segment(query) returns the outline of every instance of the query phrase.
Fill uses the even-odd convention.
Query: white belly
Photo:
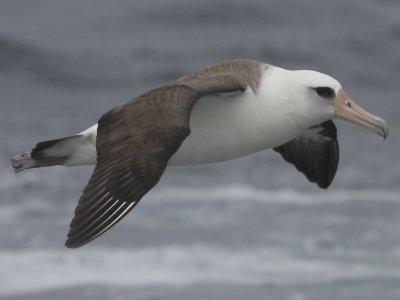
[[[260,85],[255,94],[249,87],[244,93],[226,94],[201,98],[194,106],[190,120],[191,133],[170,160],[169,165],[192,165],[229,160],[283,144],[300,135],[308,128],[316,123],[319,118],[313,110],[313,106],[296,97],[284,98],[288,94],[281,90],[287,88],[282,84],[276,84],[276,80],[281,80],[285,75],[285,70],[275,68],[275,72],[267,71],[263,74]],[[97,124],[84,132],[80,133],[92,142],[89,146],[85,146],[85,151],[79,150],[71,161],[69,165],[84,164],[96,164],[95,142],[97,133]]]
[[[265,99],[268,95],[256,95],[249,89],[244,93],[233,95],[222,95],[218,97],[206,97],[199,100],[194,107],[190,118],[191,132],[170,162],[171,165],[192,165],[229,160],[280,145],[301,134],[306,128],[299,125],[295,118],[291,118],[290,108],[282,106],[282,102],[277,99]]]
[[[249,89],[244,93],[218,96],[214,97],[204,97],[197,102],[193,109],[190,120],[191,133],[170,161],[169,165],[194,165],[229,160],[243,156],[266,149],[278,146],[298,136],[307,128],[307,124],[299,121],[295,113],[295,107],[283,106],[281,101],[264,94],[256,95]],[[95,142],[97,133],[97,124],[82,132],[81,134],[90,138],[91,143],[77,151],[68,165],[95,164],[96,160]]]

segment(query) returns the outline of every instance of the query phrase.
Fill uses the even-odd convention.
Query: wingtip
[[[327,190],[329,188],[330,184],[326,185],[322,184],[318,184],[317,182],[318,187],[324,190]]]
[[[80,247],[84,245],[86,243],[82,243],[82,241],[77,240],[72,237],[71,234],[71,227],[69,231],[64,245],[66,246],[64,247],[71,249],[75,249]]]
[[[73,241],[69,239],[67,239],[65,243],[65,247],[71,249],[75,249],[79,248],[87,243],[78,243]]]
[[[22,171],[21,169],[21,165],[22,164],[18,163],[17,157],[16,156],[14,157],[10,160],[11,164],[12,167],[15,174],[16,174],[21,171]]]
[[[25,153],[20,155],[16,155],[10,160],[11,164],[11,165],[14,171],[14,173],[18,173],[24,170],[31,168],[35,166],[35,160],[31,158],[30,153]]]
[[[74,249],[79,248],[87,244],[92,241],[99,236],[97,235],[90,237],[92,238],[84,239],[80,238],[73,235],[70,228],[70,231],[67,236],[67,238],[65,242],[65,247],[67,248]]]
[[[75,249],[78,247],[75,247],[71,244],[67,242],[69,241],[66,241],[64,246],[69,249]]]
[[[334,178],[332,177],[330,178],[328,178],[324,180],[318,180],[315,182],[318,186],[320,188],[325,190],[329,188]]]

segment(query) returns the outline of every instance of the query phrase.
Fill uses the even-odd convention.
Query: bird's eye
[[[317,94],[322,97],[325,98],[333,98],[335,95],[335,93],[333,89],[328,87],[319,87],[315,88]]]

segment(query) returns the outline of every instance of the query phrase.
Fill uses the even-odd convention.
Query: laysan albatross
[[[355,103],[346,93],[339,82],[327,75],[309,70],[288,70],[254,60],[240,59],[223,62],[201,69],[194,73],[147,92],[130,101],[115,108],[104,114],[95,125],[80,133],[69,137],[41,142],[29,151],[12,159],[12,164],[16,173],[26,169],[57,165],[69,166],[84,165],[96,165],[93,173],[79,200],[66,242],[66,247],[75,248],[88,243],[109,229],[124,217],[158,181],[168,165],[192,165],[229,160],[270,148],[280,153],[285,160],[292,164],[312,182],[323,188],[327,188],[333,179],[338,165],[339,153],[336,128],[331,119],[340,118],[358,124],[384,137],[388,135],[388,128],[384,120],[367,112]]]

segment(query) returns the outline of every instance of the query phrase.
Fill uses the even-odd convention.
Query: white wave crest
[[[377,268],[367,262],[342,263],[328,260],[303,258],[297,257],[278,249],[266,248],[258,248],[252,249],[244,248],[234,250],[214,247],[196,246],[183,247],[179,246],[168,246],[156,248],[145,248],[128,250],[88,248],[77,251],[65,250],[44,250],[0,251],[0,278],[2,283],[0,289],[0,295],[22,294],[44,290],[70,287],[79,285],[100,284],[113,286],[138,287],[153,285],[160,285],[174,287],[179,287],[204,283],[227,283],[251,285],[258,284],[289,285],[294,284],[310,284],[335,280],[358,279],[366,279],[378,276],[393,277],[400,278],[400,267],[385,269]]]

